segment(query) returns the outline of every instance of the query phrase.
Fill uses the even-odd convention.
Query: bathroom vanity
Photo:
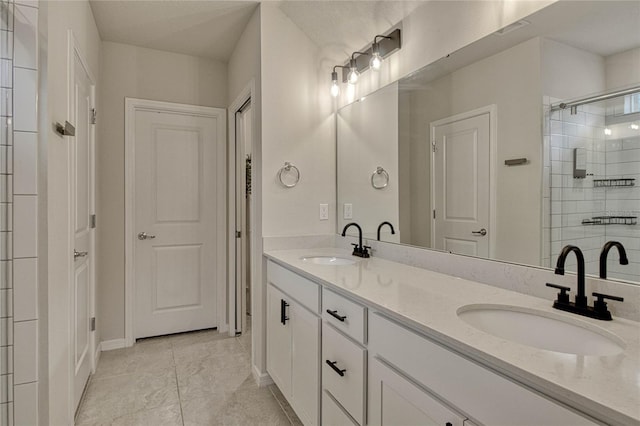
[[[553,310],[550,301],[378,258],[360,259],[339,248],[267,251],[267,371],[305,425],[349,425],[437,424],[442,425],[505,425],[524,424],[537,425],[640,424],[640,389],[637,384],[640,368],[639,323],[619,318],[609,321],[597,321]],[[513,327],[523,327],[523,334],[505,337],[500,330],[491,328],[491,316],[497,312]],[[562,340],[568,340],[570,345],[562,348]]]

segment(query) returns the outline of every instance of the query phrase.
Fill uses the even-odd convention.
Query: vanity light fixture
[[[372,44],[363,51],[354,51],[345,65],[338,65],[334,66],[331,74],[331,85],[330,92],[333,97],[337,97],[341,91],[340,83],[349,83],[350,90],[354,90],[354,86],[357,84],[360,74],[370,68],[376,70],[380,69],[383,59],[390,55],[401,48],[401,28],[396,28],[385,35],[376,35]],[[338,75],[337,68],[342,68],[342,80],[338,81]]]
[[[380,53],[380,45],[377,39],[380,38],[387,39],[391,40],[393,38],[388,36],[382,35],[376,35],[372,44],[371,50],[372,52],[370,61],[370,65],[371,69],[376,70],[376,71],[380,69],[383,61],[383,57]]]

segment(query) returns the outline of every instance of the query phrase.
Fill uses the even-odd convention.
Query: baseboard
[[[124,348],[126,347],[126,342],[124,338],[120,338],[122,339],[115,339],[111,340],[103,341],[100,343],[100,347],[101,351],[106,351]]]
[[[254,364],[252,367],[252,371],[254,379],[258,387],[265,387],[274,383],[273,379],[272,379],[268,373],[260,373],[260,372]]]

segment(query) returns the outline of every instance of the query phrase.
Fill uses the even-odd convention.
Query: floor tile
[[[174,368],[170,368],[163,371],[159,371],[121,375],[99,379],[92,379],[83,402],[78,418],[78,423],[90,424],[103,422],[109,423],[113,420],[126,414],[131,414],[139,411],[173,405],[179,405],[179,400]]]
[[[252,377],[247,377],[243,384],[234,392],[222,401],[218,400],[214,402],[207,398],[197,398],[184,401],[183,406],[183,416],[185,426],[216,425],[284,425],[289,426],[291,423],[268,388],[258,388]]]
[[[251,335],[250,329],[237,338],[213,330],[208,330],[140,340],[131,348],[102,352],[96,374],[92,377],[77,418],[77,425],[195,425],[300,425],[298,418],[276,386],[257,388],[251,370]]]

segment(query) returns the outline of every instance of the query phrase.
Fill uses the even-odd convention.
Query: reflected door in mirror
[[[489,229],[490,205],[489,177],[490,119],[489,112],[478,115],[463,114],[437,121],[430,125],[435,147],[432,151],[433,167],[433,196],[434,216],[432,224],[433,247],[457,253],[485,257],[489,256],[489,233],[480,231]]]

